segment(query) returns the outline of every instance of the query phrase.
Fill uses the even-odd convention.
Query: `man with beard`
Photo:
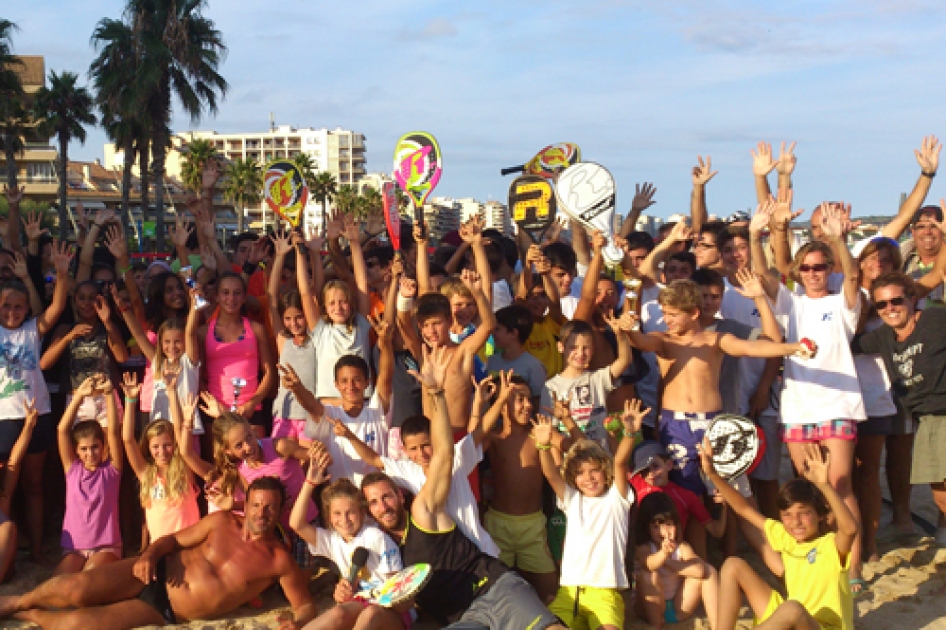
[[[434,416],[431,422],[431,458],[425,483],[407,511],[402,493],[384,473],[371,473],[362,481],[362,490],[373,518],[399,545],[404,566],[423,563],[431,564],[432,574],[427,584],[416,596],[417,606],[443,626],[469,629],[520,628],[565,630],[565,626],[544,606],[530,585],[498,560],[482,552],[464,535],[444,510],[451,484],[453,457],[453,440],[444,389],[444,382],[449,362],[442,347],[430,353],[426,348],[422,372],[418,375]]]
[[[245,517],[226,511],[214,513],[190,527],[157,540],[139,557],[126,559],[80,573],[55,577],[25,595],[0,597],[0,618],[13,617],[35,623],[44,628],[77,628],[122,629],[142,626],[184,623],[192,620],[218,618],[256,597],[277,580],[293,609],[296,624],[303,624],[315,617],[316,607],[309,594],[304,576],[284,546],[275,536],[275,528],[285,500],[285,489],[277,478],[261,477],[252,483],[246,493]]]

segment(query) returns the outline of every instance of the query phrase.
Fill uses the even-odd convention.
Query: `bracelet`
[[[444,394],[444,389],[439,389],[441,390],[428,390],[428,394],[431,396],[435,396]]]
[[[252,275],[258,269],[259,265],[258,263],[256,264],[251,263],[247,261],[242,264],[242,271],[248,275]]]
[[[402,312],[409,312],[413,310],[414,302],[414,298],[406,298],[398,293],[397,300],[397,311]]]
[[[310,485],[314,487],[318,487],[318,484],[315,483],[308,479],[304,479],[305,483]]]
[[[131,398],[126,396],[125,398],[125,402],[128,403],[137,403],[139,400],[139,398],[135,397],[136,398]]]
[[[551,449],[552,447],[551,443],[545,444],[539,444],[537,441],[535,445],[538,451],[547,451]]]
[[[921,171],[921,175],[932,179],[933,178],[935,177],[936,173],[935,171],[931,173],[925,171]]]
[[[126,274],[132,270],[132,266],[130,264],[129,266],[123,269],[119,269],[119,276],[122,277]]]

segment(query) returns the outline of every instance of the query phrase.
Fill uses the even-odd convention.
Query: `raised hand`
[[[567,219],[562,216],[555,217],[555,219],[547,229],[543,237],[543,243],[549,243],[556,242],[558,239],[560,234],[567,224]]]
[[[275,256],[284,256],[292,251],[292,246],[290,241],[291,237],[291,233],[283,230],[273,233],[272,238],[274,245]]]
[[[607,238],[601,231],[593,230],[590,235],[592,247],[595,253],[600,252],[607,244]]]
[[[306,480],[312,484],[316,485],[320,485],[330,480],[331,476],[327,470],[332,458],[325,449],[319,453],[310,457],[308,471],[307,469]]]
[[[531,244],[526,252],[525,261],[526,265],[534,265],[543,257],[543,253],[541,248],[536,244]]]
[[[822,204],[822,230],[826,237],[836,237],[842,239],[861,222],[859,221],[850,221],[851,209],[850,204],[845,204],[841,202],[837,204],[826,203]]]
[[[104,295],[96,295],[94,302],[94,307],[99,318],[103,324],[108,324],[111,313],[111,310],[107,300]]]
[[[447,370],[451,357],[446,354],[446,347],[440,347],[434,350],[430,350],[428,346],[423,345],[423,365],[420,372],[411,369],[407,372],[420,382],[422,386],[432,393],[443,391]]]
[[[479,409],[478,404],[489,400],[499,389],[502,397],[502,392],[497,384],[497,380],[496,376],[489,376],[477,382],[475,375],[471,379],[473,388],[474,400],[473,409],[475,411]],[[501,382],[509,379],[504,379],[504,372],[500,371],[499,378]]]
[[[406,277],[400,278],[399,285],[399,295],[406,299],[410,299],[416,297],[417,293],[417,283],[414,279]]]
[[[106,231],[105,244],[111,254],[118,260],[124,260],[128,258],[127,244],[120,225],[110,225]]]
[[[655,186],[649,182],[645,182],[643,185],[639,184],[635,184],[635,194],[632,200],[631,208],[631,212],[639,211],[641,212],[655,204],[653,198],[656,192]]]
[[[73,257],[73,253],[71,248],[67,243],[54,240],[52,244],[52,248],[51,257],[57,273],[57,278],[64,278],[68,273],[70,263]]]
[[[197,395],[193,392],[189,392],[185,398],[180,401],[182,416],[182,427],[189,433],[193,431],[194,419],[198,406],[199,400]]]
[[[719,171],[713,171],[711,165],[711,157],[707,156],[704,164],[703,156],[698,156],[698,165],[693,167],[692,174],[693,186],[705,186]]]
[[[322,236],[320,230],[314,225],[306,225],[305,244],[308,249],[317,253],[321,252],[324,248],[325,240]]]
[[[216,159],[211,158],[205,161],[202,170],[202,188],[206,190],[209,189],[213,189],[219,177],[219,167]]]
[[[701,463],[701,467],[706,476],[718,475],[713,460],[714,453],[711,443],[707,437],[704,437],[702,444],[697,448]]]
[[[211,247],[205,244],[200,246],[199,250],[201,259],[204,267],[210,271],[215,272],[218,266],[216,257],[213,252]]]
[[[768,200],[758,205],[756,211],[752,217],[749,227],[750,234],[760,234],[763,230],[767,229],[770,223],[777,204],[774,198],[770,195]]]
[[[793,141],[786,151],[785,141],[784,140],[781,144],[779,157],[776,166],[778,174],[787,176],[791,175],[796,165],[796,158],[794,154],[794,150],[796,143]]]
[[[71,340],[84,337],[91,333],[93,329],[93,325],[82,323],[76,325],[69,331],[68,335]]]
[[[163,361],[162,370],[162,379],[168,391],[174,390],[176,393],[177,382],[182,370],[180,366],[171,365],[170,361]]]
[[[29,273],[25,256],[21,253],[14,251],[13,256],[14,260],[11,266],[12,272],[16,277],[25,282],[29,277]]]
[[[551,397],[553,404],[553,408],[551,409],[546,408],[543,410],[551,412],[554,418],[563,424],[565,424],[566,419],[571,418],[571,406],[574,393],[567,397],[565,396],[559,397],[555,392],[551,392]]]
[[[392,328],[387,321],[380,317],[373,317],[369,315],[368,320],[376,334],[379,346],[384,343],[390,342],[392,338],[393,332]]]
[[[920,150],[915,150],[915,155],[922,172],[930,176],[935,175],[938,169],[939,156],[942,146],[936,137],[931,135],[923,138]]]
[[[773,159],[771,145],[761,140],[757,145],[758,153],[750,149],[753,160],[753,174],[758,177],[765,177],[776,167],[776,163]]]
[[[212,418],[218,418],[227,410],[209,391],[202,391],[200,394],[200,402],[201,400],[200,410]]]
[[[618,325],[621,330],[627,333],[640,330],[640,319],[637,313],[627,309],[622,315],[618,321]]]
[[[805,212],[801,209],[795,212],[792,211],[793,195],[793,189],[784,190],[780,188],[777,192],[778,196],[775,207],[772,213],[772,219],[776,226],[785,229],[795,219]]]
[[[423,225],[418,223],[414,223],[412,230],[412,234],[415,241],[420,244],[428,242],[429,238],[428,231],[424,229]]]
[[[675,223],[667,237],[672,242],[684,242],[689,240],[692,236],[692,232],[687,223],[686,218]]]
[[[95,226],[101,227],[105,224],[115,219],[115,214],[113,210],[107,209],[101,209],[96,212],[93,222]]]
[[[86,378],[74,391],[74,396],[78,398],[83,398],[92,396],[96,388],[98,380],[98,375],[93,375]]]
[[[173,229],[169,227],[170,237],[173,244],[177,247],[181,248],[185,247],[188,239],[194,231],[193,225],[189,223],[185,223],[181,217],[177,217]]]
[[[632,399],[624,401],[624,409],[621,418],[624,428],[624,432],[625,436],[630,436],[640,431],[643,420],[652,408],[644,408],[642,400],[636,399]]]
[[[253,265],[257,265],[265,258],[267,251],[267,241],[269,240],[269,236],[263,235],[252,244],[248,257],[248,261]]]
[[[761,298],[767,296],[760,278],[749,269],[744,268],[737,271],[735,275],[737,282],[742,286],[734,287],[739,294],[749,299]]]
[[[349,243],[360,243],[360,227],[352,215],[346,214],[343,219],[343,234]]]
[[[81,229],[80,231],[84,233],[88,232],[90,227],[88,214],[85,211],[84,206],[81,201],[77,201],[74,211],[77,223],[78,223]]]
[[[620,334],[621,330],[621,323],[620,319],[615,317],[612,309],[607,312],[602,314],[602,317],[607,326],[616,334]]]
[[[138,383],[137,375],[134,373],[125,372],[122,376],[123,380],[122,379],[121,387],[126,398],[134,399],[138,399],[141,389],[141,384]]]
[[[10,206],[12,206],[21,202],[25,193],[25,185],[18,188],[11,189],[5,186],[4,189],[4,194]]]
[[[365,230],[368,235],[374,237],[385,231],[386,225],[383,214],[379,212],[373,212],[367,216],[365,227]]]
[[[325,236],[326,240],[331,240],[338,239],[342,234],[344,226],[340,212],[334,207],[329,214],[326,223],[326,232]]]
[[[472,293],[481,287],[480,283],[482,279],[477,272],[469,269],[463,269],[461,273],[461,281]]]
[[[44,234],[49,234],[49,230],[41,227],[41,223],[42,215],[35,211],[30,211],[25,218],[20,218],[24,226],[24,233],[29,241],[37,241]]]
[[[277,368],[281,376],[281,383],[284,389],[291,391],[295,391],[297,388],[304,387],[304,385],[292,366],[289,364],[277,364]]]
[[[818,485],[827,484],[829,479],[830,457],[830,451],[825,450],[823,451],[820,445],[816,443],[808,443],[804,445],[805,447],[805,456],[804,469],[802,473],[805,478],[812,483]]]
[[[535,441],[537,447],[542,446],[549,446],[551,443],[553,432],[554,431],[552,418],[543,414],[538,414],[535,420],[531,420],[533,427],[532,432],[532,436]]]
[[[351,434],[351,430],[343,421],[335,417],[325,416],[324,419],[332,424],[333,432],[336,436],[348,438]]]
[[[470,217],[461,227],[459,231],[460,236],[463,241],[472,244],[481,241],[482,237],[482,232],[485,225],[485,220],[481,215],[477,214]]]
[[[119,311],[123,313],[131,309],[131,304],[129,300],[122,297],[116,284],[112,283],[110,286],[110,293],[113,300]]]

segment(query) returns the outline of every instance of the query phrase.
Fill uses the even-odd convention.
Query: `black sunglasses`
[[[799,272],[825,272],[828,268],[828,264],[824,263],[820,263],[812,265],[803,264],[799,266]]]
[[[891,300],[884,300],[878,301],[874,304],[878,312],[886,309],[890,305],[899,307],[904,305],[907,300],[904,296],[899,296],[889,299]]]

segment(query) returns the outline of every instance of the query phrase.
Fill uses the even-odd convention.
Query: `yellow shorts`
[[[500,560],[510,567],[519,569],[526,572],[541,574],[554,572],[556,567],[547,543],[546,518],[542,512],[525,515],[509,515],[490,508],[485,515],[483,525],[501,551]]]
[[[549,610],[565,623],[567,627],[573,630],[594,630],[604,625],[610,625],[620,628],[624,628],[625,613],[624,600],[618,589],[587,587],[561,586],[554,600],[549,606]]]

